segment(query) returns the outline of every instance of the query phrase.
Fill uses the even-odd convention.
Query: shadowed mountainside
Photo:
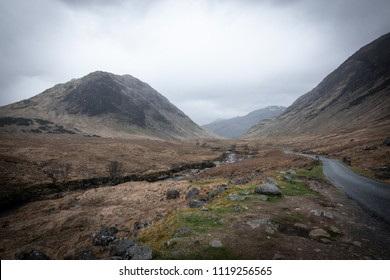
[[[245,137],[299,135],[308,133],[315,134],[320,134],[332,132],[346,132],[361,129],[379,129],[389,131],[390,121],[390,32],[367,45],[366,45],[349,58],[330,74],[315,88],[299,98],[278,117],[268,122],[263,122],[251,128]]]
[[[206,132],[181,111],[155,90],[147,84],[129,75],[120,76],[105,72],[97,71],[79,79],[74,79],[66,83],[57,85],[32,98],[0,108],[0,117],[28,118],[33,126],[37,120],[38,125],[43,122],[54,124],[68,132],[107,137],[116,137],[125,138],[137,136],[167,139],[182,139],[212,137],[210,133]],[[42,126],[34,128],[33,132],[47,132],[47,127]]]

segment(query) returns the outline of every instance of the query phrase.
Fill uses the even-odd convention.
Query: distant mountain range
[[[380,129],[390,131],[390,32],[360,49],[330,74],[316,87],[296,100],[285,112],[276,118],[267,122],[263,122],[251,128],[245,137],[273,136],[284,136],[310,133],[315,134],[323,134],[331,132],[342,132],[355,131],[359,129]]]
[[[79,79],[74,79],[66,83],[57,85],[32,98],[6,106],[0,107],[0,125],[3,130],[12,130],[16,127],[23,128],[23,132],[46,133],[73,133],[106,137],[146,137],[167,139],[212,138],[211,134],[197,125],[192,120],[149,85],[129,75],[121,76],[105,72],[97,71]]]
[[[222,137],[229,138],[237,138],[246,132],[253,126],[266,119],[269,119],[279,115],[284,112],[286,108],[281,106],[270,106],[265,108],[253,111],[244,116],[240,116],[228,119],[220,119],[208,124],[201,126],[207,129],[212,132]]]

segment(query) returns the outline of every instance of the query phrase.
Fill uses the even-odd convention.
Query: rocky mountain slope
[[[253,126],[263,120],[267,119],[272,118],[279,115],[284,112],[286,108],[281,106],[270,106],[265,108],[253,111],[248,114],[244,116],[240,116],[229,119],[215,121],[202,127],[207,129],[211,131],[220,136],[228,138],[237,138],[249,130]]]
[[[284,113],[272,121],[261,123],[251,128],[246,137],[296,135],[309,133],[318,134],[333,132],[342,132],[355,131],[359,129],[379,129],[389,131],[390,123],[390,32],[367,45],[366,45],[349,58],[330,74],[316,87],[296,100]]]
[[[126,138],[136,136],[169,139],[179,139],[212,137],[211,135],[196,124],[186,115],[155,90],[147,84],[129,75],[121,76],[105,72],[97,71],[79,79],[74,79],[66,83],[57,85],[32,98],[0,108],[1,125],[3,129],[17,126],[24,127],[23,131],[41,133],[59,133],[63,132],[76,133],[106,137],[115,137]]]

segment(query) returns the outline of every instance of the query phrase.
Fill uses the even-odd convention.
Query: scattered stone
[[[97,258],[94,256],[94,252],[92,248],[91,250],[90,248],[88,249],[83,249],[78,255],[77,259],[86,260],[94,260]]]
[[[228,196],[228,200],[229,199],[233,201],[241,201],[246,199],[247,198],[234,194],[232,194]]]
[[[277,231],[279,226],[278,225],[277,223],[268,217],[266,217],[261,219],[249,221],[246,223],[254,229],[260,227],[265,227],[265,232],[270,233],[268,234],[273,234]]]
[[[293,183],[293,179],[289,176],[283,176],[283,180],[289,183]]]
[[[250,193],[250,191],[248,190],[244,190],[239,193],[241,195],[249,195]]]
[[[197,200],[193,200],[189,203],[189,207],[192,208],[199,208],[203,206],[204,206],[204,202]]]
[[[377,146],[365,146],[360,150],[364,151],[368,151],[375,150],[377,149]]]
[[[274,254],[273,260],[284,260],[287,258],[285,256],[280,254],[277,252]]]
[[[322,210],[311,210],[311,213],[316,216],[320,217],[323,216],[330,219],[333,219],[333,215],[329,212]]]
[[[242,178],[238,178],[235,182],[236,185],[243,185],[248,183],[248,181],[246,179]]]
[[[208,244],[212,247],[215,248],[219,248],[223,247],[222,242],[219,240],[213,240]]]
[[[332,243],[332,241],[326,238],[320,238],[320,240],[319,240],[321,243],[328,244]]]
[[[65,255],[64,256],[64,260],[96,260],[97,258],[95,255],[95,249],[93,248],[83,248],[85,249],[77,250],[76,252],[72,250]]]
[[[215,190],[211,192],[205,197],[199,200],[205,201],[209,201],[210,200],[221,193],[227,189],[227,185],[225,184],[218,186]]]
[[[189,191],[188,191],[185,197],[186,200],[192,198],[193,198],[199,195],[200,192],[198,188],[193,188]]]
[[[256,228],[260,227],[261,226],[267,225],[267,224],[270,220],[270,218],[268,217],[265,218],[249,221],[246,223],[251,226],[251,228],[255,229]]]
[[[385,138],[383,143],[388,146],[390,146],[390,137],[387,137]]]
[[[93,244],[97,246],[106,246],[117,239],[116,236],[117,232],[118,234],[118,229],[114,227],[109,227],[111,228],[105,227],[103,227],[98,234],[94,234],[93,239]]]
[[[269,184],[272,185],[277,186],[277,182],[272,178],[271,177],[267,177],[264,182],[265,184]]]
[[[50,257],[49,257],[44,253],[38,250],[32,249],[23,251],[20,252],[15,254],[12,259],[15,260],[50,260]]]
[[[341,235],[342,233],[342,231],[338,228],[334,226],[331,226],[330,229],[331,233]]]
[[[248,210],[249,208],[245,206],[241,206],[237,204],[233,205],[233,210],[236,212],[242,212]]]
[[[177,230],[176,231],[174,235],[174,237],[187,236],[192,234],[191,230],[187,228],[180,228]]]
[[[151,260],[152,258],[152,251],[148,246],[144,245],[137,245],[130,247],[126,252],[126,259],[137,260]]]
[[[209,208],[207,207],[203,207],[202,206],[201,211],[209,211]]]
[[[162,220],[164,217],[164,215],[159,213],[155,215],[154,219],[155,221]]]
[[[308,235],[311,229],[310,227],[304,224],[300,223],[296,223],[291,227],[286,228],[288,229],[283,230],[293,235],[304,237],[308,237]]]
[[[265,195],[258,195],[260,196],[256,196],[256,198],[263,201],[267,201],[268,199],[269,198]]]
[[[110,257],[120,257],[124,259],[126,258],[126,254],[128,249],[133,246],[137,245],[138,241],[136,238],[132,238],[130,239],[118,239],[113,242],[112,242],[110,246],[112,247],[110,254]]]
[[[343,159],[342,159],[344,163],[350,166],[352,165],[352,159],[349,157],[343,157]]]
[[[362,245],[363,244],[359,241],[353,241],[352,244],[358,247],[361,247]]]
[[[263,184],[255,186],[255,193],[257,193],[267,195],[281,195],[281,190],[275,185],[267,183]]]
[[[270,234],[274,234],[278,229],[279,225],[275,222],[271,220],[270,220],[268,224],[266,226],[265,232],[269,233]]]
[[[177,190],[170,190],[168,191],[167,192],[167,199],[176,199],[180,197],[180,192]]]
[[[292,175],[296,175],[297,174],[296,171],[295,171],[291,169],[289,170],[285,173]]]
[[[169,240],[167,240],[164,244],[165,248],[170,249],[174,248],[179,242],[186,241],[189,239],[187,238],[175,238],[177,237],[173,238]]]
[[[134,223],[133,231],[137,231],[136,232],[142,229],[150,226],[154,224],[154,222],[152,221],[144,221],[146,222],[140,221],[138,221]]]
[[[320,228],[316,229],[315,229],[309,232],[309,237],[313,239],[319,239],[324,237],[326,238],[330,238],[330,236],[328,232]]]
[[[294,227],[308,231],[310,230],[310,227],[307,225],[300,223],[296,223],[295,222]]]

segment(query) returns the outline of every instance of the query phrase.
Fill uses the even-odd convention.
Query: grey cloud
[[[346,0],[342,1],[280,0],[151,0],[116,0],[112,1],[94,0],[40,0],[32,1],[14,0],[0,2],[0,34],[2,41],[0,48],[0,105],[30,97],[57,83],[79,77],[98,69],[121,74],[130,74],[148,83],[195,120],[202,123],[221,117],[229,117],[269,105],[289,105],[298,97],[310,90],[349,56],[359,48],[390,30],[390,0]]]

